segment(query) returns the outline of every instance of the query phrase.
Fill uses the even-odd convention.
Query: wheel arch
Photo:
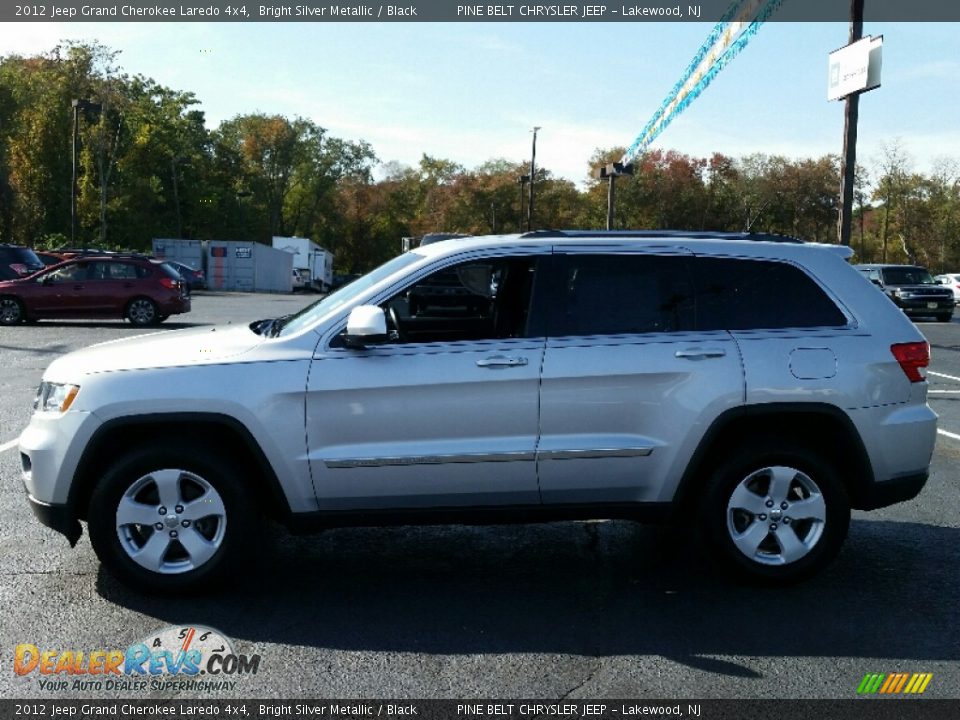
[[[680,508],[689,507],[694,503],[721,459],[735,446],[742,444],[744,438],[771,439],[784,438],[810,445],[836,466],[853,508],[866,509],[866,492],[873,478],[873,470],[866,448],[850,417],[841,409],[832,405],[820,403],[773,403],[731,409],[720,415],[707,430],[685,471],[675,493],[674,506]]]
[[[112,459],[120,449],[140,443],[182,442],[186,439],[202,438],[206,445],[228,448],[238,466],[251,471],[248,476],[257,497],[258,505],[265,508],[272,517],[285,522],[290,513],[290,508],[274,470],[250,431],[239,421],[229,416],[215,413],[167,413],[118,418],[104,423],[94,434],[86,446],[78,464],[67,502],[79,519],[87,519],[89,505],[94,487]]]

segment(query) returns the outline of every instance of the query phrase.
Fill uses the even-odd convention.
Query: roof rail
[[[650,230],[619,230],[615,231],[603,230],[593,231],[571,230],[538,230],[521,234],[520,238],[543,238],[556,237],[571,238],[584,237],[607,238],[678,238],[696,240],[739,240],[763,242],[777,242],[801,244],[805,241],[792,236],[769,233],[723,232],[717,231]]]

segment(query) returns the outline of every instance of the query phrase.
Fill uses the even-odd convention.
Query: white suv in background
[[[239,569],[258,540],[259,517],[268,514],[299,530],[354,525],[539,521],[594,518],[675,519],[702,532],[707,547],[736,573],[775,583],[793,582],[817,572],[836,555],[847,532],[851,508],[873,509],[915,497],[927,479],[937,420],[926,402],[929,345],[906,317],[846,262],[849,248],[807,244],[777,236],[675,232],[541,232],[520,235],[450,239],[409,251],[293,316],[234,326],[192,329],[106,343],[55,359],[42,378],[32,420],[20,439],[24,484],[36,516],[77,543],[85,520],[95,550],[107,569],[144,590],[183,591],[212,583]],[[409,306],[438,273],[461,283],[463,303]]]

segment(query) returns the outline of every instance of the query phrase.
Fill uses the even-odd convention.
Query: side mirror
[[[364,349],[367,345],[385,343],[388,338],[385,314],[379,306],[363,305],[354,308],[350,313],[344,335],[344,342],[347,347],[358,349]]]
[[[872,283],[879,287],[883,287],[882,283],[879,279],[875,278],[871,278],[870,281]]]

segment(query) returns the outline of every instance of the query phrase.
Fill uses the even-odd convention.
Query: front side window
[[[382,304],[393,333],[394,342],[403,343],[447,342],[528,337],[530,332],[531,303],[537,259],[532,257],[486,259],[466,262],[434,272],[398,293]]]
[[[88,263],[74,263],[57,269],[44,275],[41,279],[44,282],[60,283],[79,282],[83,282],[87,280],[88,267]]]

